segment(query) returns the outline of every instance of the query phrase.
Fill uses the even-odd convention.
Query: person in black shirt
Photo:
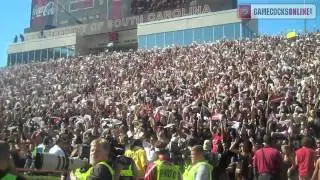
[[[98,164],[94,166],[91,174],[88,179],[91,180],[103,180],[108,179],[112,180],[112,175],[108,168],[104,165],[100,164]]]
[[[88,180],[103,180],[108,179],[113,180],[115,177],[115,173],[113,169],[111,167],[111,163],[107,162],[109,158],[110,150],[110,143],[103,139],[98,139],[94,140],[91,144],[90,151],[90,164],[93,165],[93,169],[91,173],[88,178]]]

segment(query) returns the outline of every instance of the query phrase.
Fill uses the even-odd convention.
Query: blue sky
[[[6,53],[8,45],[13,42],[14,36],[15,34],[19,34],[24,32],[24,28],[29,26],[30,15],[31,11],[31,0],[3,0],[2,2],[1,0],[0,15],[0,21],[1,25],[0,32],[0,67],[5,66],[7,61],[6,59],[7,57]]]
[[[31,7],[31,0],[3,0],[0,9],[0,20],[1,24],[0,33],[0,67],[5,66],[7,57],[6,53],[8,45],[12,42],[15,34],[19,34],[23,32],[24,28],[29,26]],[[259,29],[260,33],[269,34],[273,35],[294,30],[303,32],[304,26],[304,20],[260,20],[259,23]],[[304,0],[242,0],[238,0],[238,3],[304,3]],[[310,30],[320,29],[320,14],[318,10],[316,19],[307,21],[307,28]],[[320,0],[305,0],[307,4],[310,3],[317,4],[317,8],[320,8]]]

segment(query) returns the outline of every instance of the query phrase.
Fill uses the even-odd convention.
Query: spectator
[[[259,157],[249,164],[260,170],[277,171],[280,166],[284,169],[290,168],[294,151],[300,149],[303,137],[310,137],[313,141],[320,137],[319,82],[320,33],[309,33],[298,37],[294,40],[289,40],[284,37],[258,36],[252,39],[228,41],[223,40],[213,44],[193,44],[188,46],[123,52],[108,52],[69,59],[63,58],[53,61],[12,66],[0,70],[0,131],[0,139],[8,142],[12,150],[20,149],[19,153],[15,153],[20,161],[16,161],[16,165],[22,166],[25,158],[30,165],[30,150],[39,145],[46,138],[54,139],[58,135],[64,134],[68,141],[53,147],[55,153],[64,151],[64,155],[89,159],[91,141],[99,137],[110,137],[112,144],[124,145],[128,139],[133,138],[143,142],[132,149],[140,152],[141,161],[136,161],[142,176],[148,161],[154,160],[153,141],[162,141],[165,145],[171,162],[187,166],[190,162],[190,148],[196,145],[203,145],[206,140],[210,139],[212,147],[206,148],[206,155],[210,151],[214,161],[216,179],[232,179],[246,177],[250,175],[246,165],[250,158],[250,153]],[[189,1],[135,1],[137,5],[137,13],[151,11],[171,7],[184,6]],[[275,149],[267,146],[262,149],[271,151],[269,162],[260,168],[262,157],[261,149],[262,139],[266,134],[274,139],[273,146],[278,148],[285,147],[279,159]],[[31,142],[27,154],[24,147],[25,142]],[[284,161],[284,165],[272,167],[280,161]],[[308,171],[308,176],[313,172]]]
[[[137,174],[140,178],[141,177],[144,175],[146,167],[147,167],[147,160],[146,153],[142,146],[142,141],[138,139],[133,141],[132,147],[125,152],[125,156],[129,157],[133,159],[136,165],[137,169]]]
[[[179,166],[174,164],[169,161],[170,159],[168,153],[165,149],[165,145],[163,143],[159,142],[157,144],[156,142],[157,154],[157,160],[148,164],[144,178],[146,180],[152,180],[171,179],[179,180],[182,179]],[[160,173],[162,172],[167,172],[165,173]]]
[[[15,168],[13,165],[13,163],[10,158],[9,145],[5,142],[1,141],[0,144],[0,178],[3,179],[24,180],[22,179],[25,179],[21,177],[14,174]]]
[[[295,164],[296,167],[298,167],[298,171],[299,177],[300,180],[304,180],[311,179],[312,176],[314,171],[316,161],[315,156],[315,152],[313,148],[312,150],[312,139],[308,138],[309,137],[304,137],[302,141],[302,147],[296,151]]]
[[[203,153],[203,149],[202,146],[193,146],[191,150],[191,162],[192,164],[188,167],[183,175],[183,179],[201,180],[203,179],[212,180],[213,177],[212,176],[213,167],[205,161]]]
[[[273,142],[272,138],[269,136],[265,135],[263,139],[264,139],[264,147],[263,147],[255,152],[253,160],[253,166],[255,169],[255,173],[259,180],[269,179],[272,180],[280,179],[280,175],[282,160],[281,156],[279,151],[271,146]]]

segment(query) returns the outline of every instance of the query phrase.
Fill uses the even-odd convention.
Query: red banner
[[[122,6],[121,0],[113,0],[112,3],[112,19],[117,19],[121,18],[121,8],[122,10],[121,6]]]

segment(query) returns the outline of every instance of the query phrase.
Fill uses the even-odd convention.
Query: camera
[[[84,160],[77,158],[73,158],[63,157],[52,154],[42,153],[44,154],[38,153],[37,153],[34,160],[34,164],[36,169],[41,170],[57,171],[62,170],[71,170],[79,168],[84,168],[89,166],[89,164],[88,160],[84,159]]]
[[[125,156],[124,155],[125,150],[122,148],[118,147],[114,147],[113,152],[111,158],[113,161],[116,168],[121,164],[121,165],[126,167],[131,165],[132,163],[132,159]]]

